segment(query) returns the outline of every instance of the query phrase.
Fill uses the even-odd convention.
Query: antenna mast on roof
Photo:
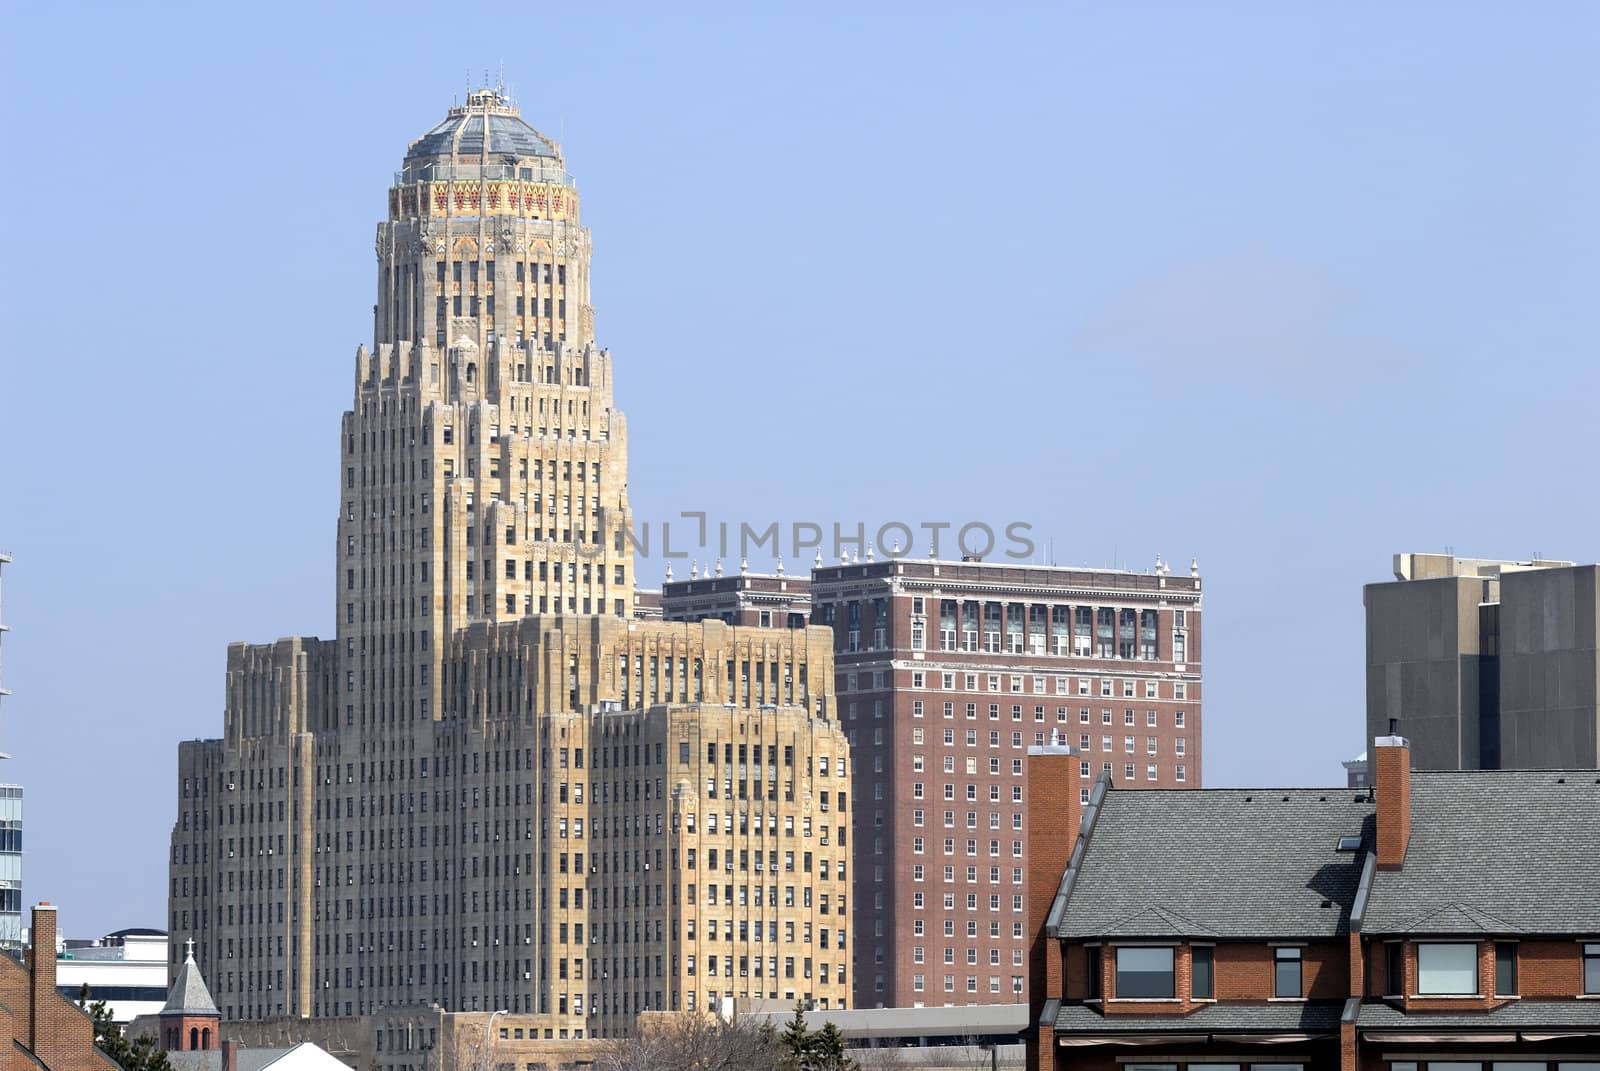
[[[0,551],[0,569],[12,560],[10,554],[4,551]],[[3,638],[4,633],[9,631],[0,619],[0,638]],[[10,694],[4,687],[0,687],[0,698]],[[0,752],[0,759],[8,759],[11,757],[8,753]],[[0,684],[4,684],[1,680]]]

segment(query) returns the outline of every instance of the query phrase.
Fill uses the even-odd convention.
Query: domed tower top
[[[471,91],[464,105],[452,106],[443,120],[410,144],[388,194],[388,218],[379,225],[376,246],[380,273],[374,335],[376,344],[426,341],[437,349],[454,348],[465,338],[482,354],[489,353],[496,339],[537,343],[547,351],[559,344],[578,350],[593,339],[589,286],[590,237],[581,223],[579,191],[566,167],[559,144],[527,123],[502,89],[488,88]]]
[[[456,163],[514,165],[522,161],[552,162],[559,165],[562,159],[559,145],[523,120],[519,111],[499,89],[484,89],[469,93],[465,105],[450,108],[445,119],[409,145],[405,158],[405,170],[452,161]]]

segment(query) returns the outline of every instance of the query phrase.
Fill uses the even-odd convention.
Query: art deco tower
[[[507,620],[533,613],[631,615],[633,580],[626,526],[626,425],[613,403],[610,356],[593,345],[589,233],[579,222],[579,197],[556,144],[526,124],[502,96],[486,89],[410,146],[388,196],[389,216],[377,229],[376,351],[358,353],[355,405],[344,419],[344,503],[340,520],[339,638],[359,670],[404,680],[382,702],[399,706],[366,713],[381,720],[425,716],[431,689],[410,678],[426,659],[405,658],[398,633],[420,621],[437,637],[474,620]]]
[[[832,714],[832,651],[828,632],[634,621],[625,421],[613,403],[611,356],[594,344],[589,237],[558,145],[528,125],[500,92],[482,90],[408,147],[378,230],[374,348],[357,350],[353,408],[342,417],[336,556],[336,638],[230,646],[223,739],[181,744],[169,896],[174,950],[189,935],[227,1021],[388,1015],[396,1009],[503,1010],[529,1017],[509,1030],[555,1040],[626,1032],[639,1011],[694,1008],[741,997],[846,1001],[848,745]]]

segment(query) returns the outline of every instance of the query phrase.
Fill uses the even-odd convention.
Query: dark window
[[[1404,968],[1403,943],[1393,942],[1385,945],[1386,961],[1386,980],[1385,995],[1404,995]]]
[[[1097,999],[1101,997],[1102,961],[1102,949],[1098,946],[1086,947],[1087,962],[1086,999]]]
[[[1215,999],[1213,948],[1208,946],[1197,946],[1192,948],[1192,999]]]
[[[1495,993],[1501,995],[1514,995],[1518,993],[1517,966],[1517,944],[1513,942],[1497,942],[1495,946]]]
[[[1174,973],[1174,949],[1170,947],[1133,947],[1116,949],[1116,987],[1115,994],[1118,999],[1171,999],[1175,996]]]
[[[1583,970],[1584,994],[1589,995],[1600,994],[1600,944],[1589,944],[1584,946]]]
[[[1302,996],[1302,951],[1298,948],[1275,948],[1274,996],[1280,998],[1298,998]]]

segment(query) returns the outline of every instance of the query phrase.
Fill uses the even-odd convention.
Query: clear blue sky
[[[564,142],[595,237],[595,306],[631,425],[631,496],[641,518],[700,508],[729,520],[1029,520],[1063,563],[1200,562],[1206,585],[1205,773],[1208,784],[1336,783],[1362,736],[1362,583],[1385,577],[1397,549],[1600,559],[1592,469],[1600,218],[1600,8],[1587,4],[1263,4],[1113,4],[857,18],[815,5],[756,21],[724,9],[673,19],[617,6],[569,21],[545,6],[350,8],[19,5],[9,11],[0,60],[5,136],[0,271],[0,544],[18,557],[5,575],[7,638],[0,774],[27,785],[26,898],[57,901],[73,935],[163,922],[176,741],[220,732],[225,643],[331,631],[338,416],[349,402],[354,348],[371,337],[374,228],[404,146],[501,60],[529,118]]]

